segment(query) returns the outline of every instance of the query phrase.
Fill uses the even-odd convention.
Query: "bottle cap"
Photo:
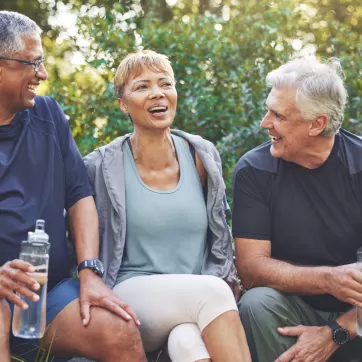
[[[37,242],[48,243],[49,241],[49,235],[45,233],[45,222],[44,220],[38,219],[36,222],[35,230],[34,232],[30,232],[28,233],[29,241],[32,242]]]

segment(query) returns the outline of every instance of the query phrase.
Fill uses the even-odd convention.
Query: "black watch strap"
[[[331,321],[326,324],[331,328],[332,332],[332,337],[335,343],[339,345],[342,345],[348,342],[350,337],[348,330],[342,327],[335,321]]]
[[[77,268],[77,273],[78,275],[81,270],[88,268],[90,269],[99,276],[102,277],[104,273],[104,269],[103,265],[101,261],[97,259],[89,259],[91,260],[86,260],[80,263]]]

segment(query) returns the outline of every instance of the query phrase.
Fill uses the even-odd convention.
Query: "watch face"
[[[98,260],[95,260],[95,266],[99,274],[99,275],[103,276],[104,272],[104,268],[103,264],[100,260],[96,259]]]
[[[333,333],[334,341],[339,344],[343,344],[347,342],[349,339],[349,333],[346,329],[342,328],[337,328]]]
[[[78,273],[85,268],[89,268],[90,269],[94,272],[101,277],[103,277],[104,272],[104,268],[103,264],[100,260],[96,259],[89,259],[91,260],[86,260],[80,263],[77,269],[77,273]]]

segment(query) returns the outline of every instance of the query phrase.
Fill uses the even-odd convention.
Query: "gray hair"
[[[39,27],[34,21],[22,14],[16,12],[4,11],[0,11],[0,56],[8,56],[23,50],[25,45],[23,40],[23,36],[40,35],[42,31]]]
[[[343,81],[344,77],[343,71],[340,62],[337,58],[330,58],[324,64],[314,59],[293,59],[267,75],[266,79],[268,87],[283,88],[292,88],[296,89],[296,106],[300,111],[303,119],[310,120],[321,114],[326,114],[328,117],[328,122],[325,128],[321,134],[323,136],[331,136],[337,133],[343,120],[345,106],[347,102],[348,95]]]

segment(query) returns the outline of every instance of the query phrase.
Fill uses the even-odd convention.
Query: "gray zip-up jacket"
[[[125,188],[123,170],[123,155],[122,146],[130,134],[117,138],[109,144],[95,150],[84,158],[88,173],[96,195],[96,203],[99,219],[100,245],[100,258],[105,268],[104,280],[107,286],[113,288],[122,259],[125,245],[126,231]],[[213,144],[200,137],[177,130],[171,130],[173,134],[184,138],[193,145],[208,174],[207,183],[207,210],[209,229],[207,244],[208,248],[205,255],[201,272],[202,274],[213,275],[230,281],[235,274],[235,270],[233,262],[233,251],[231,234],[225,218],[225,214],[227,206],[225,195],[225,186],[222,176],[222,168],[220,156]]]

